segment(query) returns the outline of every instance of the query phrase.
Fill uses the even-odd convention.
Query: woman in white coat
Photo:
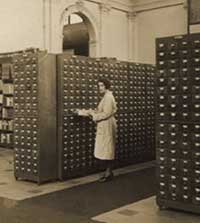
[[[97,130],[96,134],[94,154],[95,158],[102,160],[105,163],[106,169],[105,173],[100,177],[99,181],[104,182],[109,180],[112,179],[113,175],[112,169],[113,163],[113,161],[115,157],[115,148],[116,134],[117,128],[116,121],[114,116],[117,110],[116,102],[112,93],[109,89],[110,89],[110,81],[104,78],[102,78],[98,80],[98,87],[100,92],[103,96],[96,110],[91,110],[90,109],[89,114],[92,118],[97,124]]]

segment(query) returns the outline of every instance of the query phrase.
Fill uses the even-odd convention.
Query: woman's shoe
[[[105,176],[105,174],[103,174],[103,175],[99,177],[98,181],[101,182],[104,180]]]
[[[105,178],[102,178],[100,182],[106,182],[112,180],[114,176],[112,172],[108,175],[106,176],[103,177]]]

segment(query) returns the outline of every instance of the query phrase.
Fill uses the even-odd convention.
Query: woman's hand
[[[75,113],[80,116],[89,116],[88,112],[87,111],[89,110],[83,109],[76,109]]]
[[[95,113],[95,111],[91,109],[87,110],[87,112],[89,116],[93,116]]]

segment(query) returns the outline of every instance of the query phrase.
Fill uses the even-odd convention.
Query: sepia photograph
[[[200,223],[200,213],[200,0],[0,0],[0,167],[0,223],[174,223]]]

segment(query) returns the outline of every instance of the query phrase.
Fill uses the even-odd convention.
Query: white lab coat
[[[107,90],[104,96],[100,102],[96,111],[94,114],[92,114],[93,119],[97,124],[96,138],[95,143],[94,156],[99,159],[104,160],[113,160],[115,157],[115,148],[116,134],[117,128],[116,121],[114,117],[115,112],[116,113],[117,109],[116,102],[113,95],[111,91]]]

